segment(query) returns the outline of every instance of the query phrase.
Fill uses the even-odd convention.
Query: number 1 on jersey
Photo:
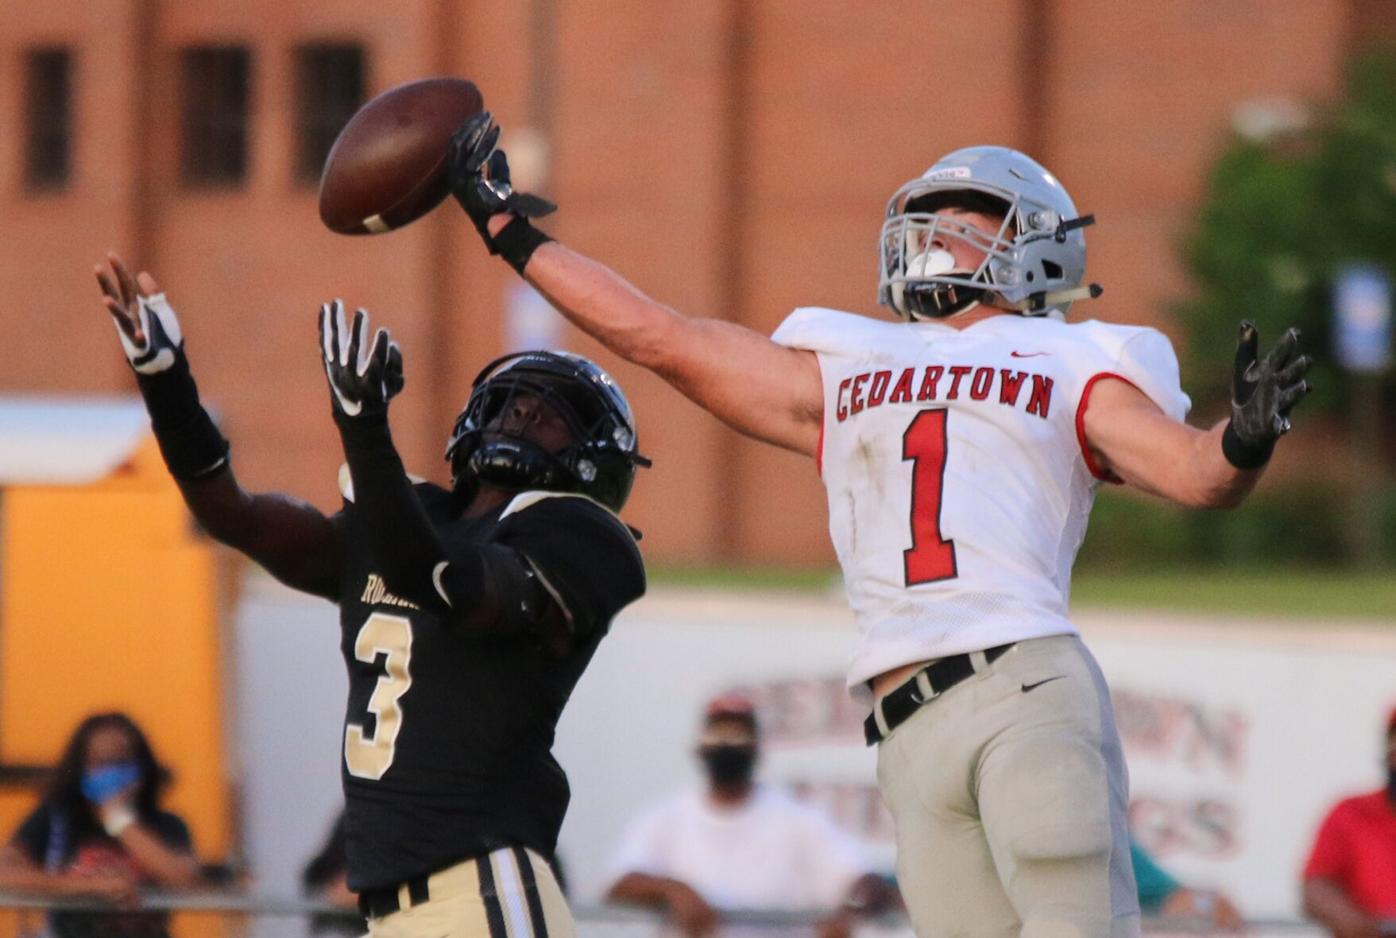
[[[918,413],[903,435],[903,459],[912,461],[912,482],[910,520],[912,546],[904,551],[905,586],[910,586],[954,578],[958,575],[954,540],[942,538],[940,526],[947,444],[947,411],[943,409],[927,409]]]

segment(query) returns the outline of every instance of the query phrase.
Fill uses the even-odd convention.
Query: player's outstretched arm
[[[331,598],[337,593],[338,541],[334,523],[311,505],[282,494],[249,494],[239,486],[229,463],[229,447],[200,402],[186,354],[178,318],[153,277],[145,272],[134,278],[118,255],[112,254],[93,271],[146,405],[164,459],[193,515],[214,538],[243,552],[280,580],[297,589]]]
[[[571,322],[623,358],[655,372],[682,393],[741,433],[810,456],[816,456],[822,415],[822,386],[815,354],[780,346],[752,330],[723,320],[686,317],[650,298],[610,269],[558,243],[531,225],[529,219],[552,211],[552,204],[512,190],[505,153],[496,147],[499,132],[487,112],[469,120],[456,135],[451,153],[451,180],[454,193],[492,253],[500,255],[554,304]]]
[[[1203,431],[1166,416],[1143,392],[1121,380],[1104,380],[1094,389],[1084,419],[1086,441],[1100,465],[1126,482],[1184,505],[1225,508],[1237,506],[1256,484],[1279,438],[1290,430],[1290,412],[1310,390],[1304,378],[1311,359],[1298,353],[1298,330],[1289,329],[1263,358],[1258,357],[1258,335],[1253,323],[1241,324],[1233,376],[1231,418]]]
[[[559,616],[555,604],[518,552],[497,544],[447,549],[409,478],[391,437],[388,417],[389,401],[404,387],[403,355],[385,328],[370,335],[367,311],[359,308],[351,325],[346,319],[341,300],[323,304],[320,313],[320,345],[331,394],[333,416],[340,434],[354,489],[354,519],[367,541],[378,573],[391,593],[421,605],[447,611],[449,621],[471,630],[528,629]]]
[[[384,328],[370,336],[368,314],[363,308],[356,311],[352,325],[347,322],[343,302],[337,299],[322,305],[319,315],[320,348],[331,394],[332,412],[339,431],[353,485],[355,522],[362,527],[379,575],[392,593],[419,603],[438,602],[433,574],[446,560],[446,550],[413,487],[390,435],[388,416],[389,401],[405,386],[401,352]]]

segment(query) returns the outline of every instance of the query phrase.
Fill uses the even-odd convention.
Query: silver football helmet
[[[977,146],[957,150],[940,159],[920,177],[902,186],[889,201],[881,234],[879,301],[907,320],[938,319],[964,312],[983,300],[1030,315],[1064,316],[1072,301],[1100,295],[1100,285],[1080,286],[1085,272],[1086,246],[1082,228],[1094,222],[1093,216],[1078,216],[1073,201],[1057,179],[1037,162],[1019,151],[997,146]],[[950,205],[1004,217],[999,230],[991,234],[938,213]],[[976,270],[959,269],[947,245],[955,240],[970,245],[986,255]]]

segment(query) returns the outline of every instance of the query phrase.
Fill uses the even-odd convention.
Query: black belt
[[[358,895],[358,906],[361,913],[369,918],[382,918],[400,910],[399,892],[402,886],[407,887],[412,907],[429,901],[428,874],[408,880],[397,886],[362,891]]]
[[[874,704],[874,713],[867,717],[864,724],[865,740],[869,746],[879,743],[897,727],[927,702],[974,674],[975,669],[969,653],[963,653],[941,658],[917,672],[913,677],[886,695]],[[1010,649],[1014,642],[986,649],[983,654],[989,663],[995,661]],[[887,728],[885,734],[879,728],[876,712],[880,708]],[[929,693],[922,689],[923,683],[927,685]],[[920,680],[923,674],[927,681]]]

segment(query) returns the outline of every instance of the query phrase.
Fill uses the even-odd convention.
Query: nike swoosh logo
[[[1013,358],[1025,358],[1045,356],[1051,355],[1045,352],[1022,353],[1015,350],[1010,353]]]
[[[1050,677],[1031,684],[1021,684],[1021,690],[1023,693],[1027,693],[1047,683],[1064,678],[1066,675],[1057,675],[1059,676]]]

